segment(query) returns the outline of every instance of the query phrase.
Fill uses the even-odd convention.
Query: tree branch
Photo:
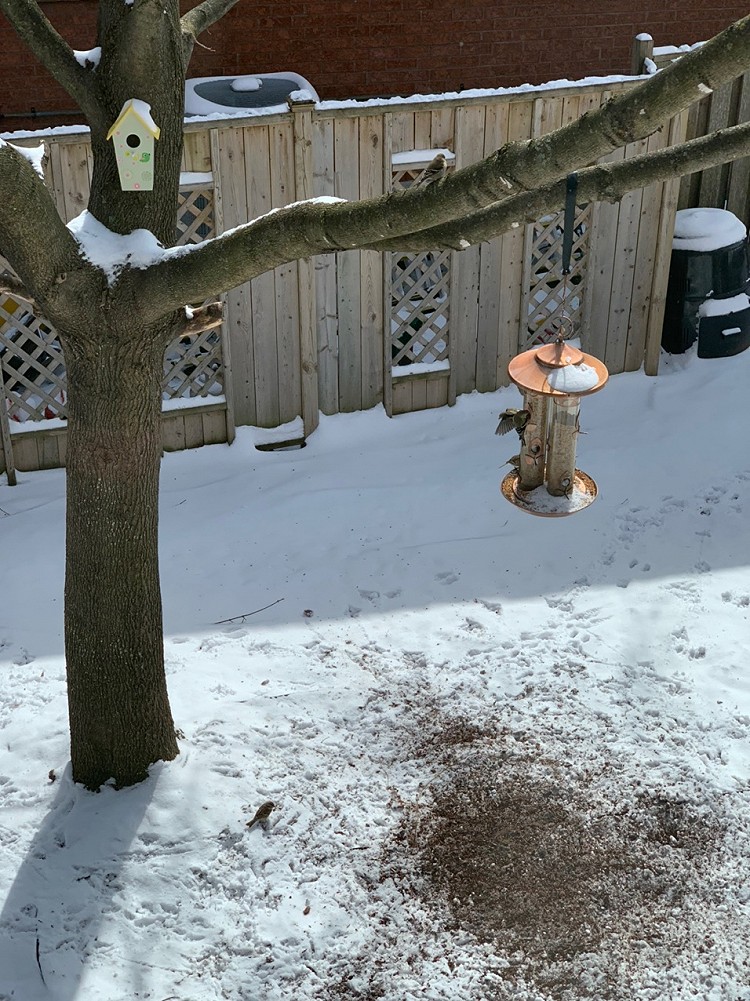
[[[22,40],[26,43],[37,58],[77,103],[90,122],[96,122],[102,115],[98,86],[93,70],[85,68],[78,63],[71,48],[43,13],[36,0],[0,0],[0,9]]]
[[[18,277],[19,284],[8,290],[13,294],[21,294],[39,304],[46,317],[53,323],[54,303],[58,297],[61,285],[67,276],[82,269],[85,265],[80,256],[78,245],[60,217],[50,193],[28,159],[7,143],[0,141],[0,191],[13,192],[13,197],[0,197],[0,252],[11,264]],[[20,204],[25,208],[23,212],[17,211]]]
[[[354,203],[302,202],[271,213],[204,244],[169,252],[163,260],[134,278],[139,286],[138,298],[154,309],[154,318],[176,308],[178,303],[201,300],[225,291],[279,265],[301,258],[339,250],[412,251],[465,248],[495,237],[521,223],[534,220],[564,205],[566,182],[563,177],[530,192],[526,191],[452,221],[418,230],[404,226],[398,233],[381,240],[383,228],[377,209],[392,202],[404,203],[406,193],[394,193],[371,201]],[[578,201],[617,200],[630,190],[689,173],[750,154],[750,122],[673,147],[636,156],[622,162],[594,166],[578,172]],[[345,230],[347,239],[337,242],[330,235]],[[346,228],[338,223],[342,215],[346,220]]]
[[[701,170],[750,155],[750,123],[744,123],[685,143],[637,156],[615,163],[600,164],[578,172],[577,200],[579,204],[594,201],[616,202],[629,191]],[[469,246],[492,239],[522,223],[534,221],[564,206],[567,180],[562,179],[530,192],[525,192],[472,214],[460,220],[412,234],[404,238],[378,241],[360,248],[381,251],[416,252],[435,249],[465,249]]]
[[[220,19],[240,1],[238,0],[202,0],[204,1],[182,16],[181,21],[186,61],[186,65],[189,60],[197,37]]]
[[[8,273],[2,273],[0,276],[0,294],[10,296],[16,299],[20,299],[32,305],[35,305],[35,300],[20,280]]]

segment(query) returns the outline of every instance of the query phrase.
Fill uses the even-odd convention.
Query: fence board
[[[320,255],[315,260],[316,323],[318,351],[318,389],[320,410],[326,414],[338,412],[338,319],[336,254]],[[335,192],[334,131],[332,118],[317,119],[313,116],[313,192],[315,196],[333,196]]]
[[[657,241],[649,315],[646,330],[644,353],[644,369],[647,375],[657,375],[668,280],[671,257],[673,232],[680,188],[680,179],[674,179],[663,183],[661,210],[658,217]],[[668,132],[669,144],[675,144],[684,140],[687,126],[687,116],[684,112],[671,121]]]
[[[393,415],[402,414],[413,410],[413,390],[414,382],[406,379],[393,380],[392,401],[392,405]]]
[[[623,368],[627,371],[637,370],[644,362],[647,325],[651,302],[651,296],[656,255],[658,230],[653,224],[653,220],[659,217],[663,195],[663,184],[657,183],[643,189],[640,214],[632,291],[630,300],[626,347]],[[657,132],[647,140],[647,150],[652,152],[665,147],[669,133]]]
[[[203,442],[205,444],[220,444],[228,442],[227,411],[218,408],[212,411],[207,411],[201,414]]]
[[[225,319],[221,327],[221,351],[224,376],[223,380],[226,405],[225,423],[227,444],[231,444],[235,438],[235,417],[233,375],[231,357],[231,343],[228,330],[226,294],[223,298],[225,305]],[[219,158],[220,154],[217,129],[211,129],[209,133],[209,152],[210,158],[209,165],[213,178],[213,194],[214,230],[217,235],[225,231],[224,221],[223,198],[220,175],[218,169]]]
[[[457,271],[452,275],[451,344],[451,365],[456,367],[456,392],[461,393],[473,391],[476,385],[476,362],[480,249],[475,246],[453,256]],[[482,159],[484,147],[485,106],[465,105],[455,110],[455,129],[456,168],[458,169]]]
[[[349,251],[337,254],[338,294],[338,346],[339,410],[346,412],[359,410],[362,406],[362,348],[361,337],[360,252]],[[341,119],[334,122],[334,161],[336,194],[344,199],[355,200],[359,197],[359,128],[357,119]]]
[[[643,196],[642,189],[636,189],[623,196],[620,202],[617,234],[615,242],[614,259],[616,263],[612,279],[606,349],[603,359],[609,369],[620,372],[624,369],[631,304],[637,255],[638,236]],[[627,145],[625,149],[625,158],[645,152],[646,140]]]
[[[183,158],[183,170],[202,173],[212,171],[211,130],[206,130],[186,133],[184,137]]]
[[[276,268],[274,273],[275,293],[277,370],[278,376],[279,423],[284,423],[302,415],[301,382],[301,353],[300,338],[299,281],[296,261]],[[281,207],[294,201],[296,186],[292,129],[289,124],[270,126],[270,151],[271,161],[274,165],[270,175],[272,208]]]
[[[525,270],[524,266],[525,226],[519,225],[505,233],[501,239],[500,271],[498,297],[500,308],[498,320],[499,332],[496,371],[496,385],[504,385],[508,383],[507,367],[510,360],[518,351],[522,328],[526,323],[522,312],[525,296],[523,280]],[[533,125],[533,106],[531,100],[510,105],[508,120],[508,141],[524,141],[530,138]]]
[[[502,260],[502,237],[481,244],[479,258],[479,296],[477,325],[476,388],[480,391],[491,391],[498,387],[497,375],[499,347],[500,313],[501,306],[498,285]],[[508,121],[509,109],[507,105],[494,105],[487,108],[485,119],[484,144],[483,155],[488,156],[506,141],[508,134]]]
[[[384,254],[364,251],[360,256],[360,326],[361,332],[362,408],[367,410],[383,400],[384,366],[384,354],[383,343],[387,326],[387,318],[384,312]],[[384,144],[384,125],[383,118],[370,117],[359,121],[359,197],[363,199],[373,198],[383,193],[385,185],[386,158],[390,167],[390,154],[386,155]],[[427,113],[427,124],[429,129],[430,119]]]
[[[444,108],[431,111],[431,148],[448,148],[455,152],[454,137],[454,110],[451,108]]]
[[[701,175],[699,205],[704,206],[723,207],[729,172],[729,164],[721,164],[703,171]],[[735,81],[730,81],[715,90],[711,96],[707,127],[707,132],[711,133],[727,126],[732,118],[732,107]]]
[[[184,415],[179,412],[172,412],[162,418],[162,440],[164,451],[168,452],[181,450],[185,448],[185,426]]]
[[[299,319],[301,407],[305,437],[310,435],[318,425],[319,419],[318,362],[317,356],[315,276],[315,262],[311,257],[297,261]],[[292,104],[294,139],[295,201],[305,200],[314,197],[313,133],[312,114],[313,102],[296,102]]]
[[[252,332],[254,351],[254,373],[256,408],[256,422],[258,426],[269,427],[277,426],[280,422],[279,380],[276,323],[276,281],[274,272],[269,272],[252,280]],[[253,219],[268,212],[271,207],[270,126],[259,125],[244,132],[247,203],[248,218]]]
[[[255,366],[252,321],[252,283],[246,283],[230,291],[226,297],[226,324],[232,357],[231,372],[227,377],[231,382],[231,390],[235,410],[234,417],[238,424],[256,424],[257,412],[254,374]],[[248,220],[244,133],[240,128],[224,128],[216,130],[217,161],[213,166],[215,180],[218,184],[221,195],[222,223],[224,229],[230,229]]]
[[[750,156],[734,161],[729,165],[729,186],[727,196],[727,209],[739,217],[747,225],[750,221]],[[737,112],[737,124],[750,121],[750,71],[741,78]]]
[[[589,263],[585,282],[581,341],[585,350],[603,359],[606,353],[607,337],[615,262],[615,254],[620,211],[620,205],[601,202],[595,205],[592,212],[591,235],[589,250]],[[621,150],[602,158],[601,162],[616,162],[624,158]]]
[[[395,153],[415,149],[414,111],[412,110],[392,112],[388,115],[391,121],[391,151]]]

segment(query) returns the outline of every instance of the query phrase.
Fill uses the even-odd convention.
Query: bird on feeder
[[[423,171],[417,181],[418,186],[423,187],[442,179],[446,175],[448,167],[446,156],[442,153],[438,153]]]
[[[532,413],[526,409],[508,408],[499,415],[499,422],[495,433],[498,435],[504,435],[512,430],[516,430],[521,441],[523,442],[524,436],[524,431]]]

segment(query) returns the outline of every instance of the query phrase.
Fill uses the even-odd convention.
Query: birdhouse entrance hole
[[[521,509],[533,514],[555,517],[565,516],[586,508],[596,498],[597,488],[593,479],[576,467],[576,443],[579,430],[580,398],[602,389],[608,378],[608,371],[602,362],[566,343],[561,336],[555,342],[522,353],[512,360],[508,369],[510,377],[523,393],[523,409],[505,411],[498,426],[498,434],[514,428],[520,439],[519,454],[510,461],[516,467],[502,479],[501,490],[506,499]]]

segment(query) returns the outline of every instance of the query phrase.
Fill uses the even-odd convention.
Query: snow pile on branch
[[[92,264],[104,271],[110,284],[114,283],[121,271],[126,267],[145,268],[159,261],[164,255],[164,247],[149,230],[139,229],[125,236],[114,233],[98,221],[87,209],[68,223],[68,228],[80,246],[83,256]]]

